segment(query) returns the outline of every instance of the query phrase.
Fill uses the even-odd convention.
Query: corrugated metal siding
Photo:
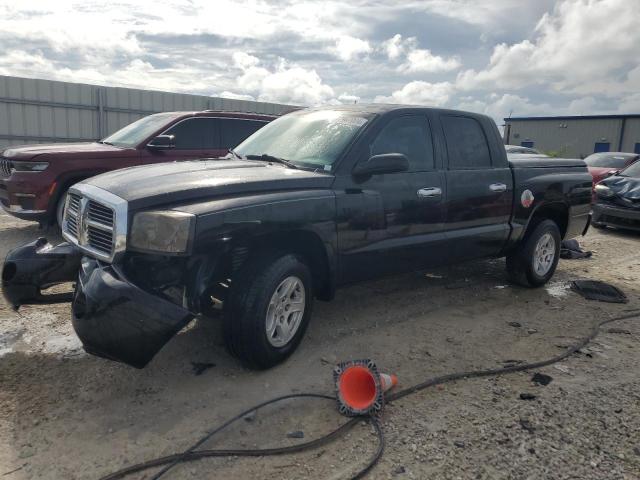
[[[640,142],[640,119],[635,118],[633,119],[628,119],[626,120],[624,136],[622,147],[624,152],[634,152],[635,145]]]
[[[28,143],[42,143],[97,140],[148,114],[166,111],[194,111],[207,109],[272,114],[283,114],[295,107],[287,105],[165,92],[116,87],[109,87],[18,77],[0,76],[0,147]]]
[[[612,151],[617,151],[619,143],[622,123],[622,119],[597,119],[563,120],[552,119],[527,121],[521,120],[507,120],[507,125],[510,125],[508,143],[518,145],[523,141],[533,141],[536,149],[547,152],[556,152],[558,156],[579,158],[587,156],[594,152],[595,142],[608,142]],[[627,131],[631,121],[627,119],[627,127],[625,127],[625,138],[627,138]]]

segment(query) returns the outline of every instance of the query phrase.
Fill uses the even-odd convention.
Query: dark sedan
[[[607,226],[640,231],[640,162],[636,162],[620,172],[602,180],[595,188],[597,199],[593,209],[592,226],[601,228]]]

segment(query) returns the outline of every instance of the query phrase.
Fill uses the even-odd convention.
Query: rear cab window
[[[443,129],[448,156],[448,170],[480,169],[486,169],[491,168],[492,164],[491,156],[488,142],[482,126],[476,119],[469,117],[453,115],[444,115],[440,117]]]

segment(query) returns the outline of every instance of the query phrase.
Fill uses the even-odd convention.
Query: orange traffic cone
[[[384,403],[384,393],[396,385],[398,381],[396,376],[392,374],[379,373],[377,367],[372,360],[358,360],[341,363],[334,368],[334,377],[340,413],[351,416],[372,414],[381,410]]]

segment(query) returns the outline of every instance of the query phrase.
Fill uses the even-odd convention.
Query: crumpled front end
[[[168,341],[194,317],[188,310],[158,296],[144,291],[129,281],[117,266],[104,264],[92,259],[85,257],[82,262],[72,308],[72,319],[74,328],[85,349],[89,353],[128,364],[137,368],[143,368]]]
[[[22,305],[35,304],[46,304],[68,302],[72,300],[72,293],[63,293],[45,294],[41,291],[55,285],[75,281],[77,276],[82,254],[75,246],[68,243],[63,243],[54,247],[44,238],[41,238],[17,248],[9,252],[5,260],[2,271],[2,293],[10,305],[17,309]]]

